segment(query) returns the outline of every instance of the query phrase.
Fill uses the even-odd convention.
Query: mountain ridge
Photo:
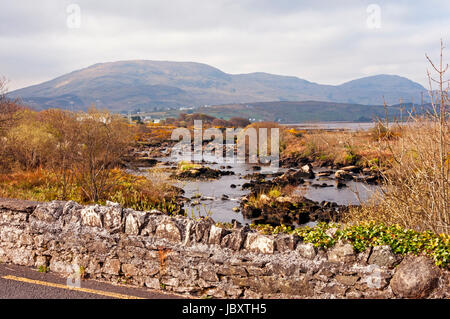
[[[420,93],[427,91],[423,86],[404,77],[396,75],[382,74],[351,80],[338,85],[329,85],[312,82],[295,76],[279,75],[263,72],[236,74],[226,73],[217,68],[203,63],[144,60],[119,61],[98,63],[60,76],[45,82],[16,90],[8,94],[12,97],[19,97],[27,104],[37,109],[56,107],[78,109],[85,109],[91,105],[116,111],[151,110],[209,105],[281,101],[305,101],[312,100],[330,102],[375,105],[382,104],[384,96],[387,104],[397,104],[401,99],[405,102],[420,100]]]

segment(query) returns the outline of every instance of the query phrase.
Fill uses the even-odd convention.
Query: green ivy
[[[430,231],[419,232],[409,229],[405,229],[398,225],[394,225],[388,226],[382,223],[377,223],[372,221],[363,223],[357,225],[342,227],[338,224],[330,223],[320,223],[313,227],[302,227],[293,229],[284,225],[274,227],[270,225],[250,225],[251,228],[263,234],[269,235],[282,233],[298,235],[305,242],[311,243],[316,247],[331,247],[338,241],[342,239],[346,240],[351,243],[355,251],[360,252],[364,251],[369,247],[384,245],[389,245],[394,253],[404,255],[404,254],[425,255],[431,257],[435,262],[437,266],[446,267],[450,265],[450,235],[446,234],[436,234]],[[338,229],[333,237],[329,236],[326,231],[331,228]]]

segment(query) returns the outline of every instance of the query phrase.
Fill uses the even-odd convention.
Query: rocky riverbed
[[[320,222],[339,221],[350,205],[359,205],[361,201],[367,200],[372,192],[377,190],[381,177],[374,170],[357,166],[338,167],[325,162],[308,162],[304,159],[285,159],[281,161],[281,167],[275,170],[268,166],[243,163],[223,163],[220,158],[206,156],[202,162],[189,165],[180,166],[181,159],[170,155],[170,144],[143,145],[132,155],[128,167],[135,170],[157,169],[171,179],[174,185],[183,189],[185,212],[194,215],[211,215],[215,221],[230,223],[235,221],[242,224],[259,223],[294,225],[295,226]],[[273,196],[265,195],[272,190],[284,190]],[[286,188],[290,188],[289,195],[283,194]],[[152,158],[151,155],[163,155]]]

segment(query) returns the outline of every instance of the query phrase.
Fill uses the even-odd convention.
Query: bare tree
[[[17,118],[17,112],[19,109],[19,100],[12,100],[7,97],[7,91],[8,93],[7,85],[7,81],[4,77],[0,77],[0,136]]]
[[[128,147],[133,142],[133,131],[128,125],[120,116],[111,114],[107,112],[100,112],[92,108],[88,113],[80,113],[78,120],[80,123],[79,137],[80,149],[76,162],[78,179],[81,181],[83,192],[92,202],[97,202],[110,187],[108,184],[111,169],[118,165],[122,157],[126,154]]]

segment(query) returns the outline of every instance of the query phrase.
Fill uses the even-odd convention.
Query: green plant
[[[40,267],[39,265],[38,271],[42,273],[47,273],[51,270],[50,269],[48,266],[42,265]]]
[[[351,243],[356,252],[360,252],[364,251],[369,247],[384,245],[389,245],[394,253],[403,255],[405,254],[424,255],[428,256],[434,260],[437,266],[446,267],[450,264],[450,235],[446,234],[436,234],[429,231],[419,232],[396,225],[388,226],[382,223],[378,223],[374,221],[370,221],[351,226],[343,227],[341,225],[332,223],[320,223],[313,227],[301,227],[292,229],[283,225],[275,227],[267,224],[250,225],[250,228],[264,234],[269,235],[281,233],[298,235],[304,242],[311,243],[316,247],[332,247],[338,240],[346,240]],[[326,232],[331,228],[338,229],[333,237],[329,236]]]

